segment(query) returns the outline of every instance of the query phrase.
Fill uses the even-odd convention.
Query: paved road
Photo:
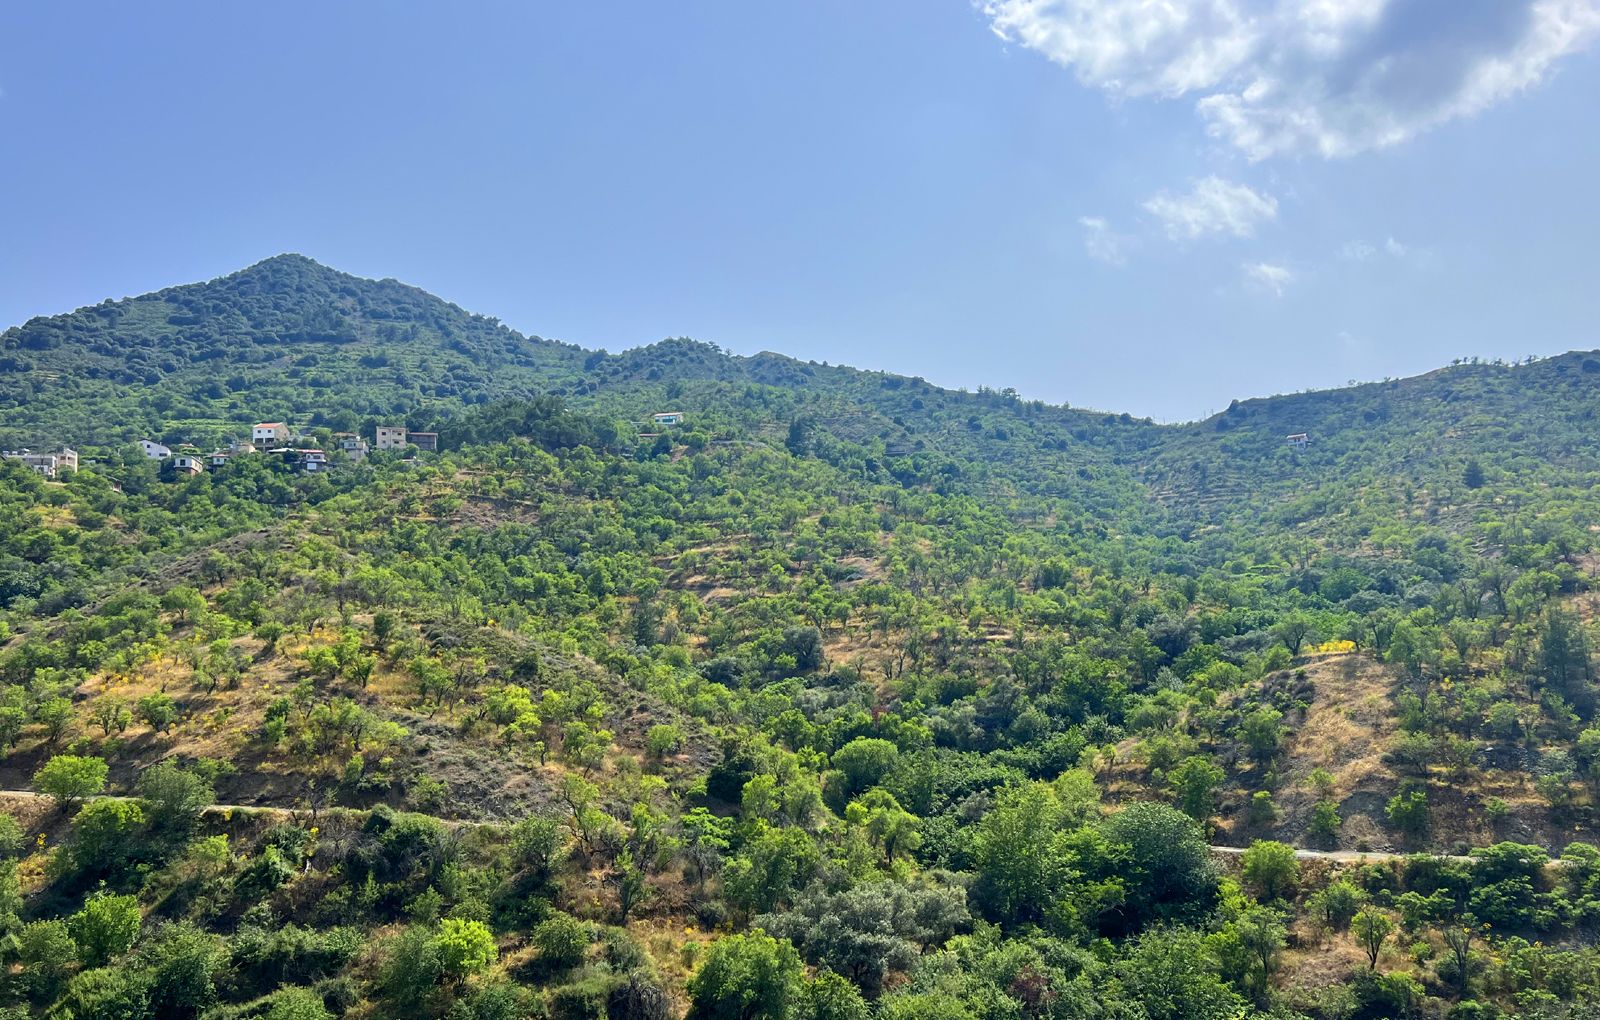
[[[1324,860],[1341,863],[1354,863],[1401,860],[1414,855],[1411,853],[1380,851],[1364,851],[1342,850],[1324,851],[1302,848],[1294,848],[1296,858],[1311,860]],[[1246,848],[1214,845],[1210,847],[1212,852],[1221,856],[1235,856],[1242,855]],[[1475,858],[1453,855],[1431,855],[1449,860],[1463,862],[1471,862]]]

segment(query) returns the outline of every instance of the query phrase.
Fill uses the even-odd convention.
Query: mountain
[[[79,448],[80,469],[49,478],[0,460],[0,944],[0,1008],[18,1016],[869,1017],[1579,1016],[1564,1005],[1599,1001],[1600,684],[1596,682],[1600,355],[1576,353],[1519,365],[1461,363],[1414,378],[1242,401],[1204,421],[1170,425],[765,353],[743,358],[681,337],[613,356],[525,336],[393,281],[365,281],[283,255],[227,277],[24,324],[0,334],[0,444]],[[280,417],[333,453],[326,472],[248,453],[192,476],[145,457],[135,438],[208,446]],[[438,447],[344,456],[333,434],[385,423],[438,432]]]

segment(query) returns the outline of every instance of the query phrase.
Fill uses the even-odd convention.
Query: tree
[[[660,760],[680,750],[684,743],[684,736],[681,728],[673,724],[665,723],[652,726],[648,732],[646,740],[647,752],[652,759]]]
[[[16,950],[29,994],[47,1001],[54,998],[77,958],[77,947],[72,938],[67,924],[60,920],[39,920],[23,926],[17,934]]]
[[[1465,998],[1468,992],[1472,965],[1471,945],[1475,934],[1474,927],[1476,922],[1472,915],[1468,913],[1456,923],[1444,925],[1441,933],[1443,940],[1451,954],[1451,962],[1456,981],[1458,998]]]
[[[445,973],[432,928],[421,925],[412,925],[400,933],[389,945],[384,962],[378,972],[377,985],[383,996],[391,1002],[399,1015],[421,1015],[428,999]]]
[[[1133,803],[1110,815],[1100,826],[1110,843],[1121,849],[1115,870],[1127,887],[1127,897],[1120,915],[1127,925],[1135,928],[1153,920],[1179,920],[1195,918],[1211,908],[1217,895],[1218,880],[1212,855],[1199,824],[1167,805],[1152,803]]]
[[[149,1001],[152,1012],[157,1017],[194,1018],[215,1001],[216,995],[213,978],[224,962],[225,953],[223,941],[186,921],[159,927],[155,939],[141,946],[138,955],[147,977]]]
[[[71,979],[60,1002],[60,1016],[81,1020],[126,1020],[151,1016],[145,974],[118,966],[84,970]]]
[[[7,750],[13,749],[24,731],[28,721],[27,713],[24,709],[14,706],[0,707],[0,744]]]
[[[1242,874],[1246,882],[1253,886],[1257,896],[1264,901],[1276,900],[1292,893],[1299,879],[1299,865],[1294,849],[1280,842],[1261,839],[1253,843],[1242,855]]]
[[[943,944],[970,921],[960,887],[909,888],[891,881],[875,881],[834,893],[815,885],[802,895],[791,912],[759,916],[753,924],[775,936],[793,943],[808,962],[839,972],[872,995],[878,993],[890,971],[909,971],[921,957],[924,948]]]
[[[728,898],[734,905],[753,912],[769,911],[787,899],[792,890],[810,880],[820,863],[818,851],[811,837],[796,828],[770,829],[763,825],[756,836],[748,842],[742,855],[730,864],[723,875]]]
[[[857,737],[834,752],[831,761],[832,767],[840,772],[844,779],[844,802],[880,783],[892,772],[899,760],[899,750],[892,742],[879,738]]]
[[[1215,812],[1215,792],[1225,778],[1225,773],[1207,757],[1196,755],[1186,759],[1169,773],[1168,782],[1174,793],[1179,809],[1197,821],[1203,822]]]
[[[92,967],[101,966],[130,949],[138,938],[141,926],[141,916],[136,896],[114,895],[102,891],[91,896],[80,911],[68,918],[68,930],[85,964]]]
[[[1242,1014],[1245,1005],[1240,998],[1221,978],[1219,960],[1203,935],[1189,928],[1154,929],[1139,937],[1131,953],[1116,966],[1117,973],[1130,994],[1143,1006],[1143,1015],[1152,1020],[1230,1020]]]
[[[1568,701],[1582,715],[1587,716],[1593,709],[1595,698],[1592,690],[1593,672],[1587,638],[1577,621],[1571,614],[1558,609],[1551,609],[1546,614],[1539,646],[1539,667],[1546,683]]]
[[[1365,950],[1369,958],[1369,970],[1375,969],[1376,962],[1384,944],[1394,930],[1394,923],[1388,916],[1373,908],[1367,907],[1355,914],[1351,924],[1351,928],[1359,943]]]
[[[214,792],[208,779],[169,760],[145,769],[138,779],[138,789],[154,832],[178,844],[188,841],[197,826],[202,812],[214,800]]]
[[[1323,844],[1331,843],[1336,837],[1343,823],[1336,804],[1333,800],[1318,800],[1313,807],[1312,816],[1308,829],[1308,834]]]
[[[141,852],[140,840],[146,819],[139,803],[108,798],[97,800],[86,805],[73,820],[71,842],[68,848],[73,865],[82,875],[101,875],[116,874]]]
[[[482,921],[447,918],[442,921],[433,939],[434,949],[444,974],[456,984],[464,982],[468,976],[488,968],[497,958],[497,948],[492,932]]]
[[[177,708],[172,698],[164,693],[155,693],[139,699],[136,705],[136,712],[139,719],[158,733],[169,729],[177,717]]]
[[[109,736],[113,730],[123,732],[132,720],[132,714],[120,698],[108,696],[100,699],[92,706],[91,717],[101,727],[103,736]]]
[[[1310,616],[1300,612],[1293,612],[1278,622],[1272,629],[1273,636],[1282,643],[1292,656],[1298,656],[1304,644],[1316,635],[1316,624]]]
[[[1311,896],[1307,902],[1307,910],[1314,915],[1322,926],[1331,931],[1341,930],[1350,924],[1352,919],[1366,901],[1366,893],[1347,879],[1341,879],[1331,883]]]
[[[980,822],[975,839],[974,857],[978,877],[975,892],[980,901],[986,904],[991,915],[1001,920],[1019,922],[1042,917],[1056,897],[1064,878],[1062,871],[1068,862],[1054,850],[1061,812],[1053,792],[1044,784],[1032,783],[1003,790]]]
[[[104,788],[108,774],[108,763],[101,758],[70,755],[58,755],[53,757],[34,774],[33,781],[36,788],[55,799],[60,809],[65,810],[81,799],[97,794]]]
[[[703,964],[687,984],[692,1002],[686,1020],[789,1020],[802,999],[804,970],[797,952],[788,942],[775,939],[758,929],[748,934],[725,936],[712,945]]]
[[[1485,475],[1483,467],[1476,458],[1468,460],[1463,471],[1463,484],[1470,489],[1479,489],[1485,484]]]
[[[645,880],[644,872],[637,863],[631,850],[625,848],[618,857],[612,876],[612,881],[617,890],[619,924],[625,926],[632,911],[635,907],[647,900],[651,891]]]
[[[870,1020],[871,1014],[870,1008],[856,987],[843,977],[829,971],[824,971],[806,985],[802,1015],[807,1020]]]
[[[57,744],[73,722],[73,708],[70,699],[63,697],[54,697],[42,700],[34,710],[34,719],[45,728],[48,741],[51,745]]]
[[[1245,716],[1241,728],[1241,735],[1255,758],[1264,761],[1271,759],[1278,753],[1282,739],[1283,729],[1281,725],[1283,713],[1269,706],[1262,706]]]
[[[1276,954],[1286,946],[1286,929],[1277,913],[1265,907],[1253,906],[1242,912],[1233,925],[1233,933],[1249,962],[1250,984],[1259,1003],[1266,1000],[1272,974],[1275,970]]]
[[[1389,800],[1386,806],[1386,814],[1391,826],[1409,838],[1416,838],[1426,832],[1429,824],[1429,814],[1426,792],[1418,788],[1399,792]]]
[[[846,819],[851,825],[861,827],[875,846],[883,852],[884,859],[892,864],[898,852],[914,852],[920,845],[919,821],[916,816],[904,810],[889,791],[878,788],[870,791],[849,805],[846,812]]]

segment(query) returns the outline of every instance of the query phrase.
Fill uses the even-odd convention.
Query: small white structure
[[[283,422],[267,422],[255,424],[252,428],[252,443],[259,449],[274,449],[289,442],[290,434],[287,424]]]
[[[339,440],[341,449],[350,460],[357,462],[363,461],[370,449],[366,441],[358,436],[351,434],[335,434]]]
[[[145,439],[141,439],[139,444],[146,457],[155,460],[163,460],[173,456],[170,447]]]
[[[328,469],[328,459],[326,454],[323,450],[306,448],[292,451],[293,460],[298,468],[302,471],[311,473],[324,472]]]
[[[1285,436],[1285,442],[1291,447],[1298,450],[1305,450],[1309,445],[1309,437],[1307,433],[1298,433]]]
[[[403,449],[407,444],[407,428],[402,426],[377,426],[375,433],[375,445],[378,450]]]
[[[204,469],[200,457],[184,454],[173,458],[174,470],[182,474],[195,475],[200,474]]]
[[[682,412],[664,412],[652,414],[653,423],[659,426],[675,426],[682,423],[684,416]]]

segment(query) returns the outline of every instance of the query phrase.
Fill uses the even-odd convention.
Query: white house
[[[1307,433],[1298,433],[1285,436],[1285,442],[1294,449],[1301,450],[1308,448],[1309,442],[1309,437]]]
[[[34,454],[27,449],[13,451],[4,451],[1,455],[4,459],[16,461],[46,478],[55,478],[58,465],[55,455]]]
[[[202,472],[204,468],[199,457],[185,454],[173,458],[174,469],[180,473],[192,475],[196,475]]]
[[[139,444],[146,457],[150,459],[162,460],[172,456],[172,452],[169,447],[143,438]]]
[[[351,434],[337,434],[335,438],[339,439],[341,449],[350,460],[358,462],[365,458],[370,448],[366,441],[358,436]]]
[[[287,443],[290,438],[290,432],[285,422],[269,422],[255,424],[252,429],[252,443],[259,449],[272,449]]]
[[[2,456],[6,459],[14,460],[38,474],[48,479],[54,479],[61,473],[78,471],[78,460],[76,452],[64,446],[60,452],[52,454],[37,454],[25,449],[14,451],[5,451]]]
[[[402,426],[376,426],[375,439],[376,449],[383,450],[404,448],[407,444],[407,428]]]
[[[654,423],[659,426],[675,426],[682,423],[684,416],[682,412],[664,412],[652,414],[652,418]]]
[[[225,466],[228,461],[233,455],[230,451],[220,450],[207,455],[207,462],[211,468],[219,468]]]
[[[326,453],[320,449],[305,448],[289,451],[296,465],[301,471],[314,473],[327,471],[329,465]]]

